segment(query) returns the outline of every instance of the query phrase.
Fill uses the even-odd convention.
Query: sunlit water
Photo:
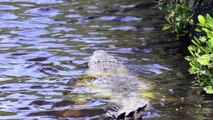
[[[106,108],[106,100],[94,98],[85,91],[80,94],[73,93],[73,87],[72,80],[74,83],[76,77],[85,75],[86,63],[95,50],[103,49],[115,56],[121,62],[129,68],[132,73],[147,79],[152,82],[158,87],[154,90],[159,97],[152,100],[152,110],[144,114],[147,119],[164,120],[195,120],[212,119],[213,107],[212,96],[202,95],[199,88],[193,81],[193,77],[190,77],[187,72],[187,63],[185,62],[181,43],[175,40],[175,37],[161,30],[164,23],[163,17],[158,10],[156,1],[136,0],[36,0],[0,0],[0,101],[0,119],[93,119],[95,118],[100,119],[105,116]]]

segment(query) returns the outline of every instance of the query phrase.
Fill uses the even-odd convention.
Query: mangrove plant
[[[195,74],[198,82],[203,89],[204,90],[209,94],[213,94],[213,19],[211,15],[213,12],[213,0],[159,0],[159,7],[165,14],[165,19],[169,22],[163,28],[163,30],[172,29],[173,32],[177,34],[178,38],[183,37],[189,37],[186,39],[191,41],[191,45],[189,45],[188,49],[190,53],[186,58],[187,61],[189,61],[190,68],[189,69],[190,74]]]

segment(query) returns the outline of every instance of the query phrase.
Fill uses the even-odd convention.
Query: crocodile
[[[86,70],[86,74],[90,76],[92,76],[92,80],[80,84],[82,85],[89,88],[95,89],[95,91],[100,93],[101,94],[106,94],[111,97],[111,99],[110,97],[111,102],[116,104],[117,105],[107,112],[108,117],[112,120],[137,120],[142,118],[144,110],[150,107],[149,103],[149,99],[146,98],[143,93],[151,88],[151,86],[148,82],[143,79],[137,77],[137,76],[130,74],[130,73],[126,66],[121,63],[119,63],[115,57],[107,53],[106,51],[102,50],[96,50],[90,58],[88,62],[88,70]]]

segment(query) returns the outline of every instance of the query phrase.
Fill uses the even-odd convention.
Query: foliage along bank
[[[186,60],[189,62],[190,66],[189,70],[190,74],[195,74],[198,82],[203,89],[204,90],[209,94],[213,94],[213,18],[210,16],[213,16],[213,0],[159,0],[159,9],[164,12],[165,16],[166,21],[167,20],[168,24],[166,24],[163,28],[163,30],[172,29],[172,31],[176,33],[178,38],[183,37],[187,37],[192,40],[191,41],[191,45],[189,45],[188,49],[191,55],[186,56]]]

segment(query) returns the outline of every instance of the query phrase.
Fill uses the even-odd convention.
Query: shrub
[[[198,28],[195,30],[198,32],[203,32],[205,33],[204,36],[194,37],[194,39],[192,41],[193,44],[188,47],[189,52],[190,50],[191,56],[187,56],[186,59],[188,60],[191,67],[188,71],[192,74],[196,74],[197,76],[198,81],[203,88],[206,92],[206,93],[213,94],[213,19],[208,13],[205,17],[201,15],[198,16],[198,19],[199,23],[197,23]]]
[[[173,32],[177,33],[178,38],[183,37],[187,37],[187,36],[192,34],[193,35],[197,33],[194,33],[194,29],[196,26],[197,21],[197,17],[199,14],[204,15],[207,13],[212,13],[213,11],[213,0],[159,0],[159,8],[165,15],[165,19],[167,20],[168,24],[165,24],[163,28],[163,30],[166,30],[171,28]]]
[[[193,44],[188,47],[188,49],[191,54],[185,58],[189,61],[190,66],[189,71],[191,74],[195,74],[197,77],[198,82],[205,91],[209,94],[213,94],[213,18],[208,14],[206,13],[213,13],[213,0],[159,0],[159,9],[165,13],[165,19],[167,20],[168,24],[164,25],[163,30],[166,30],[171,28],[173,32],[177,33],[177,35],[178,39],[184,37],[184,41],[187,40],[186,42],[192,38],[191,43]],[[206,15],[205,17],[202,15]]]
[[[188,35],[189,33],[188,28],[189,30],[189,26],[193,24],[193,19],[191,19],[193,16],[193,11],[196,3],[198,2],[195,0],[159,0],[159,9],[165,13],[165,19],[167,20],[168,24],[165,24],[163,28],[163,30],[168,30],[166,29],[172,28],[173,32],[178,33],[176,34],[180,37]]]

